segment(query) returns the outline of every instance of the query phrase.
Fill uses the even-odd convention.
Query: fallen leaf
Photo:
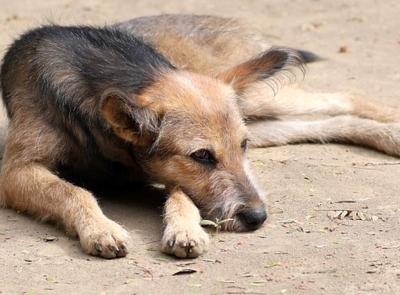
[[[174,273],[173,276],[182,275],[186,275],[190,274],[195,273],[198,271],[193,269],[188,268],[187,269],[183,269]]]
[[[196,264],[196,262],[186,262],[182,263],[177,263],[176,266],[180,267],[184,267],[190,265]]]
[[[269,264],[268,263],[265,267],[264,265],[265,268],[270,268],[278,266],[281,266],[281,263],[279,262],[273,262]]]
[[[291,219],[287,220],[279,221],[281,223],[285,224],[289,224],[298,223],[295,219]]]
[[[206,262],[219,263],[219,264],[222,263],[220,260],[216,259],[204,259],[202,260]]]
[[[354,211],[350,212],[350,213],[348,217],[353,220],[357,220],[358,218],[358,217],[355,211]]]
[[[332,210],[327,213],[328,218],[332,220],[339,219],[339,220],[348,219],[352,220],[371,221],[376,221],[380,219],[384,221],[384,219],[380,217],[374,215],[370,215],[364,212],[357,210]]]
[[[336,273],[337,271],[337,269],[321,269],[323,270],[307,271],[301,273],[306,274],[321,274],[332,273]]]
[[[345,203],[356,203],[356,201],[352,200],[341,200],[334,203],[340,203],[338,204]]]
[[[47,236],[42,239],[46,242],[50,242],[58,240],[58,238],[54,236]]]
[[[357,214],[362,221],[365,221],[366,220],[366,216],[361,212],[357,212]]]
[[[285,255],[290,254],[287,252],[278,251],[274,252],[274,254]]]
[[[251,282],[250,285],[255,286],[264,286],[266,282],[267,281],[254,281],[256,282]]]
[[[257,275],[252,274],[247,272],[247,273],[242,274],[241,276],[244,277],[253,277]]]
[[[338,218],[341,220],[342,220],[347,216],[349,215],[349,211],[345,210],[341,212]]]
[[[235,281],[231,280],[217,280],[219,282],[232,284],[230,283],[237,283]]]

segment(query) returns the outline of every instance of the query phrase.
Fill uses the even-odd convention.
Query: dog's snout
[[[244,210],[239,213],[238,212],[238,217],[246,228],[249,230],[254,230],[260,227],[264,222],[267,218],[267,214],[265,208],[263,207],[259,207],[261,208],[249,208]]]

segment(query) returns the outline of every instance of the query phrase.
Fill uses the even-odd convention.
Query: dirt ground
[[[101,197],[101,205],[109,216],[126,226],[134,242],[128,257],[116,260],[106,260],[90,257],[82,253],[77,241],[69,238],[61,231],[50,225],[40,224],[27,217],[5,209],[0,210],[0,294],[400,294],[400,160],[361,148],[338,145],[297,145],[254,150],[249,153],[263,188],[269,192],[270,220],[262,229],[250,234],[234,234],[220,233],[214,236],[208,253],[196,260],[178,260],[162,255],[158,250],[161,220],[159,206],[136,201],[147,197],[148,192],[134,192],[128,198],[122,198],[123,193],[115,192],[113,198]],[[216,1],[94,0],[78,1],[70,0],[56,1],[0,0],[0,54],[2,55],[10,42],[23,31],[49,21],[65,24],[107,24],[143,15],[166,13],[193,13],[243,17],[254,23],[269,35],[272,43],[311,50],[327,59],[309,66],[304,85],[310,89],[336,91],[349,90],[389,104],[400,106],[400,2],[396,0],[379,1],[375,0],[287,0],[253,1],[225,0]],[[327,215],[330,210],[360,211],[366,214],[367,220],[330,220]],[[172,276],[181,269],[192,269],[198,271],[190,275]],[[6,129],[6,117],[1,113],[2,139]]]

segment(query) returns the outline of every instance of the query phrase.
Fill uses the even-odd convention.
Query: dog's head
[[[102,100],[101,109],[103,116],[117,135],[136,147],[142,147],[141,160],[145,170],[154,181],[162,183],[169,187],[180,187],[193,201],[199,208],[204,218],[210,219],[229,220],[223,223],[225,229],[237,231],[253,230],[261,226],[267,217],[265,205],[262,196],[251,177],[246,157],[249,135],[237,104],[238,97],[254,84],[266,79],[285,68],[292,57],[288,50],[269,50],[260,56],[228,70],[215,77],[210,77],[182,71],[169,71],[161,73],[154,83],[139,93],[129,95],[116,91],[107,91]]]

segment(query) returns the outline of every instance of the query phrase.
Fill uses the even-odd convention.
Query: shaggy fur
[[[165,225],[161,248],[166,253],[180,257],[195,257],[207,250],[209,238],[200,225],[200,218],[227,220],[223,225],[225,230],[239,231],[254,230],[261,226],[266,218],[263,196],[251,176],[245,154],[247,146],[258,147],[310,141],[318,142],[335,141],[363,145],[394,155],[400,155],[398,116],[396,110],[371,103],[353,95],[330,93],[309,93],[297,88],[286,88],[276,93],[284,81],[291,80],[293,69],[303,70],[302,60],[311,61],[318,57],[308,52],[269,46],[262,35],[236,20],[207,16],[179,15],[163,15],[136,19],[105,28],[49,26],[35,29],[21,36],[9,49],[4,58],[1,75],[3,98],[11,122],[1,173],[1,188],[0,203],[44,220],[54,220],[64,225],[69,233],[78,236],[84,250],[90,254],[110,258],[125,256],[128,251],[128,234],[123,228],[103,214],[92,193],[79,185],[86,182],[104,183],[111,182],[134,186],[138,181],[164,184],[169,194],[165,207]],[[313,115],[333,116],[319,121],[277,120],[282,116]]]

